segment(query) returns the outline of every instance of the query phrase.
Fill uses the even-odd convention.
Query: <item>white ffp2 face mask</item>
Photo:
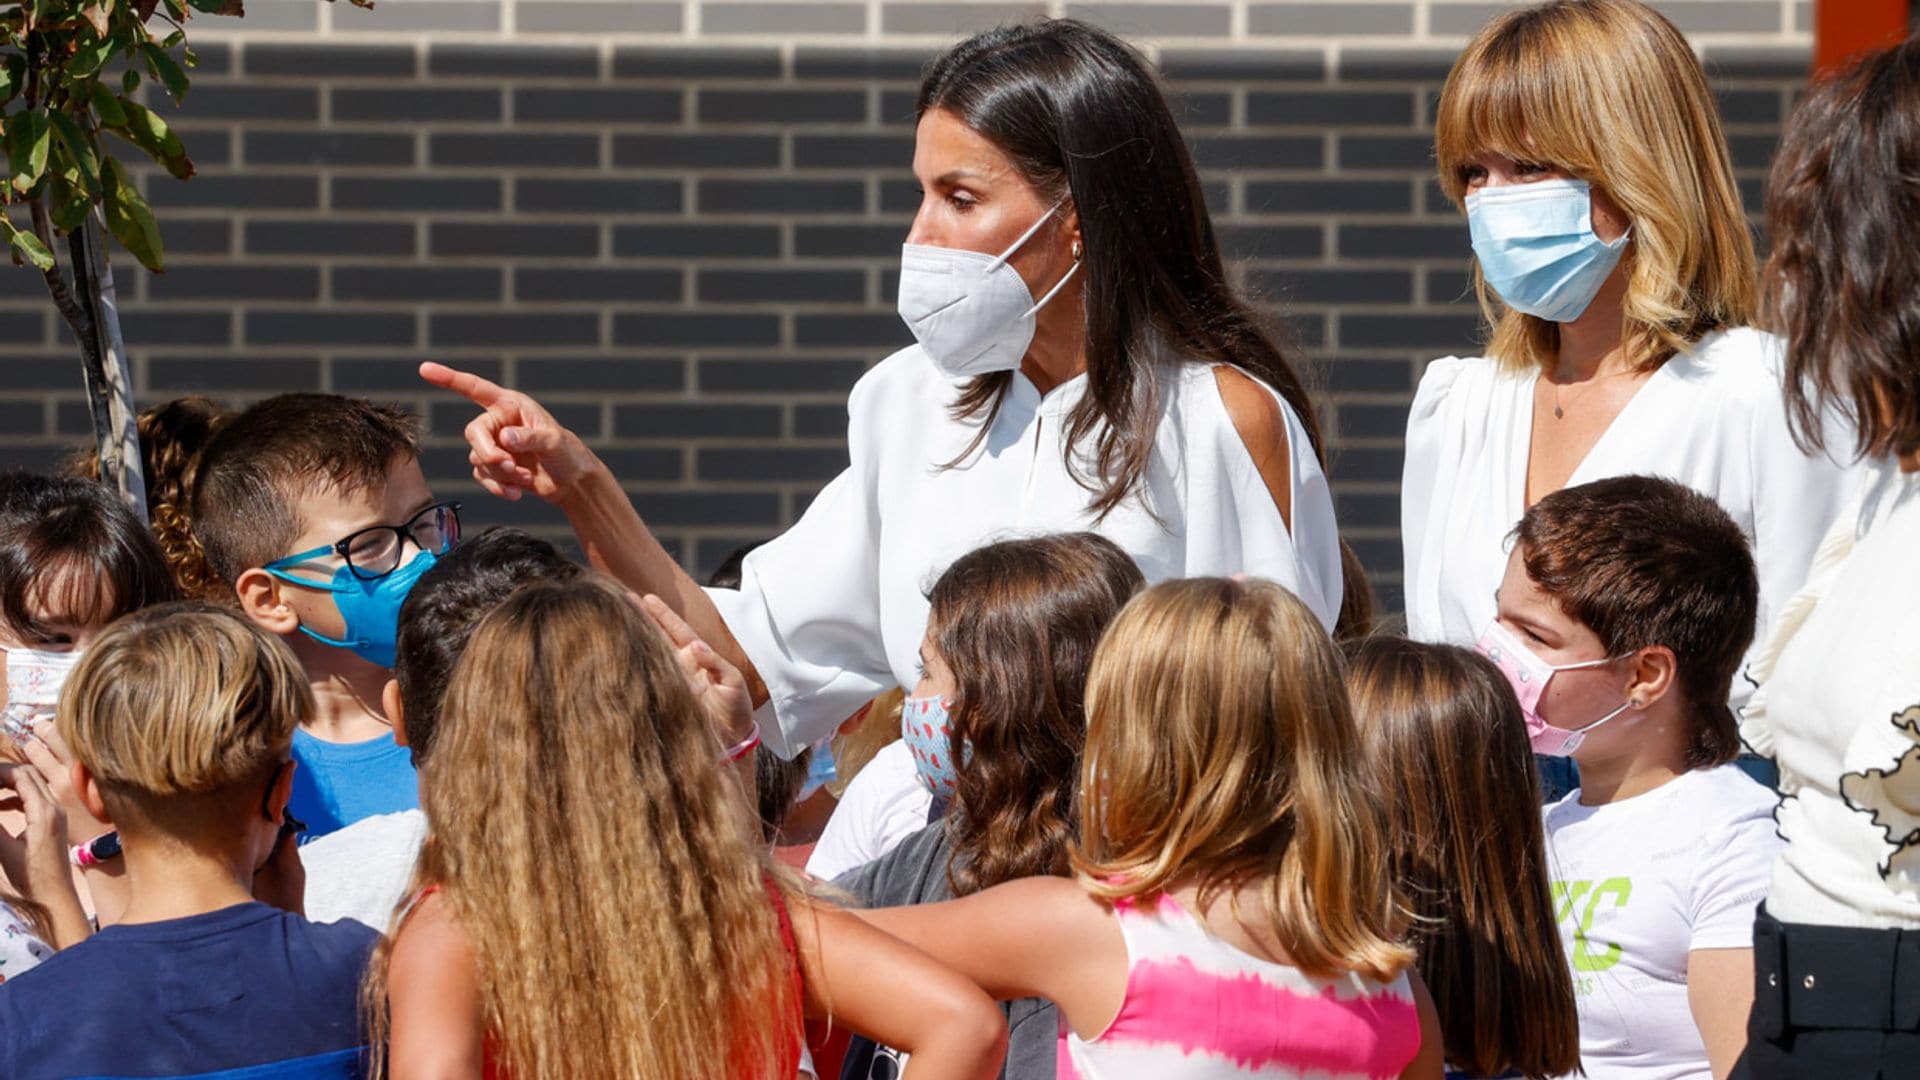
[[[1061,290],[1079,268],[1080,260],[1036,303],[1022,277],[1007,261],[1046,224],[1060,204],[1056,204],[999,256],[948,248],[903,244],[898,310],[924,351],[943,374],[956,379],[1018,368],[1035,330],[1034,316]]]
[[[30,724],[51,718],[62,687],[82,656],[81,649],[59,652],[13,647],[5,649],[6,685],[7,692],[4,713],[0,720],[7,733],[18,739],[30,734]]]

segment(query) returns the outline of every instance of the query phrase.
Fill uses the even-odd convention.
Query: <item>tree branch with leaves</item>
[[[145,496],[129,369],[120,332],[106,234],[151,272],[164,272],[165,254],[157,219],[119,156],[128,146],[146,155],[177,179],[188,180],[196,171],[180,138],[157,112],[134,98],[147,81],[178,104],[185,100],[197,58],[186,42],[185,24],[193,13],[242,17],[241,0],[0,0],[0,145],[4,145],[8,175],[0,190],[0,225],[16,265],[31,265],[43,275],[53,303],[79,345],[103,480],[118,488],[143,516]],[[56,256],[64,237],[66,258]]]

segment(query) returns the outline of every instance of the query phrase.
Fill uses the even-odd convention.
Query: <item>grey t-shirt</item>
[[[884,907],[936,902],[953,899],[946,872],[953,856],[943,821],[936,821],[903,840],[887,854],[834,880],[834,885],[853,895],[866,907]],[[1005,1080],[1055,1080],[1059,1020],[1053,1003],[1031,997],[1001,1004],[1009,1025],[1009,1050],[1000,1076]],[[850,1047],[839,1080],[896,1080],[902,1070],[902,1054],[856,1035]]]

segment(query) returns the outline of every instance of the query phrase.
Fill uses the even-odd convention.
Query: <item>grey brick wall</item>
[[[317,388],[408,401],[429,419],[429,478],[468,499],[470,519],[562,531],[558,515],[537,504],[492,501],[470,485],[459,435],[470,410],[426,392],[412,374],[419,358],[441,359],[536,392],[608,457],[649,520],[689,566],[703,572],[734,545],[779,531],[844,463],[844,394],[863,369],[909,339],[892,311],[897,249],[912,215],[910,106],[920,63],[963,31],[1041,12],[1089,17],[1133,35],[1165,71],[1237,275],[1281,319],[1319,380],[1343,524],[1389,604],[1398,604],[1397,486],[1405,408],[1424,360],[1474,346],[1477,317],[1467,293],[1465,230],[1430,178],[1431,114],[1441,78],[1466,35],[1503,4],[1394,0],[1324,2],[634,2],[630,0],[387,0],[372,12],[308,0],[252,0],[244,23],[194,22],[201,65],[184,108],[171,110],[201,171],[187,184],[144,173],[168,241],[170,271],[152,277],[120,259],[126,332],[143,401],[202,391],[238,403],[281,390]],[[1809,51],[1808,4],[1791,0],[1675,0],[1661,5],[1693,36],[1716,76],[1747,195],[1753,200]],[[35,274],[0,271],[0,464],[43,467],[88,434],[79,371]]]

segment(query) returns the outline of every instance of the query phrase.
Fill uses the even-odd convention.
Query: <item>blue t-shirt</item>
[[[301,842],[332,832],[367,817],[419,808],[417,779],[408,749],[396,743],[391,732],[373,740],[351,743],[327,742],[296,729],[292,754],[297,763],[288,810],[309,827]]]
[[[332,1080],[362,1076],[363,1037],[358,1020],[358,987],[378,933],[354,921],[320,924],[260,903],[250,902],[204,914],[156,923],[111,926],[0,986],[0,1075],[12,1080],[137,1077]]]

